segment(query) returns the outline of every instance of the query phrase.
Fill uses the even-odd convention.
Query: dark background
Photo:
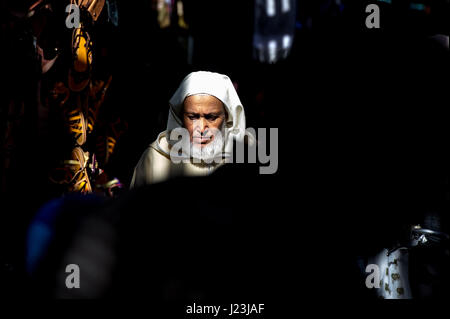
[[[98,26],[98,42],[108,47],[108,55],[97,68],[112,71],[114,78],[107,104],[111,114],[118,114],[129,122],[129,131],[121,138],[108,170],[128,185],[135,164],[145,149],[165,127],[169,99],[185,75],[194,70],[208,70],[228,74],[238,85],[238,92],[245,109],[249,127],[279,127],[279,167],[276,175],[241,178],[238,172],[230,172],[224,189],[236,195],[234,214],[245,214],[250,230],[253,220],[259,220],[258,238],[264,238],[258,249],[267,253],[263,259],[266,271],[272,261],[275,265],[267,280],[277,287],[307,287],[312,294],[321,297],[364,297],[367,290],[360,290],[355,258],[375,253],[395,240],[401,228],[423,220],[425,212],[434,211],[441,213],[443,227],[448,230],[448,118],[449,52],[428,37],[440,33],[448,35],[448,1],[431,1],[432,14],[425,17],[409,12],[405,4],[377,2],[381,9],[381,28],[368,30],[364,25],[366,1],[342,1],[345,5],[342,10],[326,1],[298,1],[295,40],[289,57],[274,64],[260,64],[252,58],[253,6],[251,1],[202,1],[185,2],[186,19],[195,41],[193,64],[187,65],[185,53],[178,39],[180,31],[172,28],[159,30],[150,1],[119,1],[119,25],[116,29],[107,24]],[[20,295],[24,236],[29,222],[37,208],[54,195],[45,186],[45,158],[56,147],[54,139],[41,139],[35,133],[35,115],[32,106],[23,128],[14,175],[11,183],[2,194],[2,251],[3,277]],[[6,91],[27,98],[33,106],[34,74],[25,62],[29,58],[15,53],[24,51],[15,46],[6,50],[5,65]],[[149,215],[127,219],[130,233],[151,222]],[[344,292],[338,287],[324,291],[337,272],[343,278],[351,278]],[[161,197],[155,207],[165,209],[163,191]],[[312,27],[306,27],[308,19],[312,19]],[[136,256],[145,250],[136,248]]]

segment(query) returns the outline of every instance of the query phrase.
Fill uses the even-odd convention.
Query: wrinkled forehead
[[[221,111],[226,113],[226,107],[224,103],[218,98],[212,95],[204,93],[194,94],[188,96],[184,99],[182,108],[182,112],[197,112],[201,111],[205,113],[214,112],[219,112]]]

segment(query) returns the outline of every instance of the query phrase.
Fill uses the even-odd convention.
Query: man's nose
[[[207,121],[203,118],[201,118],[196,121],[196,126],[198,127],[196,127],[199,132],[203,134],[207,129],[208,128],[207,123]]]

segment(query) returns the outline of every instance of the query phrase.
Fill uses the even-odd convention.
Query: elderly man
[[[169,101],[169,112],[167,128],[157,138],[144,152],[135,168],[131,184],[132,188],[147,184],[151,184],[164,181],[175,176],[199,176],[208,174],[227,161],[232,155],[233,141],[243,142],[245,134],[245,116],[243,107],[232,83],[228,76],[210,72],[200,71],[191,73],[186,76],[177,90]],[[180,149],[181,153],[179,157],[177,136],[184,131],[189,142],[187,148]]]

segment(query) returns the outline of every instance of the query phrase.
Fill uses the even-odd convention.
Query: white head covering
[[[204,71],[193,72],[186,76],[172,97],[169,102],[169,113],[167,127],[166,131],[160,134],[157,140],[159,149],[165,152],[159,143],[161,135],[165,133],[167,138],[172,130],[183,126],[182,118],[183,106],[185,98],[192,95],[201,94],[207,94],[215,97],[222,101],[226,109],[228,115],[225,123],[224,132],[224,147],[223,154],[226,158],[232,151],[233,145],[233,139],[239,142],[243,141],[245,134],[245,116],[244,109],[235,89],[229,77],[222,74]]]

